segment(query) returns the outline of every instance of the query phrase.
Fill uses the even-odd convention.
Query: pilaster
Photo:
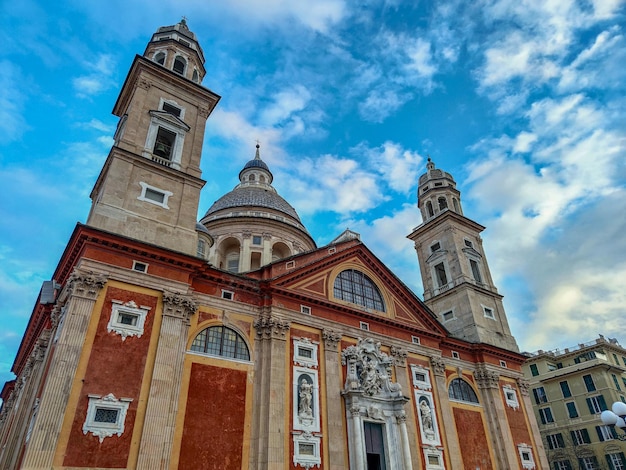
[[[50,366],[45,385],[41,394],[38,414],[22,464],[23,469],[47,469],[51,468],[71,388],[82,351],[89,322],[96,300],[106,282],[106,277],[100,274],[87,273],[76,270],[70,277],[65,290],[69,294],[64,317],[63,325],[59,334],[55,350],[50,362]]]
[[[261,347],[262,361],[262,368],[259,372],[263,378],[261,385],[262,389],[257,397],[260,401],[254,405],[261,407],[257,420],[258,434],[258,440],[256,468],[265,469],[282,468],[286,461],[285,437],[287,431],[286,427],[285,410],[286,397],[285,393],[287,336],[290,327],[289,323],[271,315],[271,311],[267,311],[252,324],[256,330],[257,340],[263,343]]]
[[[137,469],[153,470],[169,468],[178,403],[190,318],[195,312],[197,308],[191,296],[172,293],[164,293],[162,319],[158,340],[155,360],[138,458]]]
[[[523,404],[523,409],[528,420],[528,424],[531,428],[532,434],[534,440],[533,445],[536,450],[535,455],[539,460],[537,467],[539,469],[548,469],[550,468],[541,436],[535,415],[533,411],[533,406],[529,394],[530,384],[528,380],[520,376],[517,380],[517,384]]]
[[[445,431],[445,450],[448,456],[452,469],[459,469],[463,468],[457,430],[452,411],[445,374],[445,363],[441,357],[431,357],[430,360],[435,382],[434,387],[436,394],[443,423],[442,429]]]
[[[498,469],[507,470],[513,468],[517,468],[519,464],[517,450],[514,445],[512,435],[506,419],[506,412],[502,398],[498,372],[488,369],[484,366],[479,366],[474,373],[474,375],[478,388],[481,394],[488,425],[491,443],[495,451]]]
[[[326,438],[325,440],[328,444],[328,459],[331,470],[344,470],[347,459],[344,442],[343,414],[340,397],[341,385],[341,372],[338,345],[341,340],[341,334],[335,331],[328,329],[324,329],[322,333],[324,348],[326,393]]]

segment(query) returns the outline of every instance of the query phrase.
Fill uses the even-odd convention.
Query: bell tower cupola
[[[480,233],[486,228],[463,215],[460,193],[451,174],[436,168],[432,160],[428,157],[427,170],[419,179],[417,199],[423,222],[407,237],[414,241],[423,282],[425,304],[433,310],[445,327],[455,336],[471,342],[491,344],[509,350],[518,351],[518,347],[509,327],[502,300],[493,282],[482,244]]]
[[[91,193],[92,205],[87,224],[98,228],[159,246],[197,256],[198,249],[197,214],[201,189],[205,183],[201,178],[200,162],[206,121],[221,97],[200,84],[206,75],[204,54],[195,34],[191,32],[184,18],[179,24],[161,27],[153,35],[143,55],[135,57],[113,110],[113,114],[119,117],[113,145],[102,170]]]

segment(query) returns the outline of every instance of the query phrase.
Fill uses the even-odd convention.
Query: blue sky
[[[49,279],[77,221],[84,222],[90,206],[89,194],[111,145],[116,122],[111,110],[134,55],[142,53],[151,35],[159,26],[174,24],[184,15],[205,51],[207,73],[203,84],[223,97],[207,124],[202,167],[205,184],[199,217],[217,199],[235,186],[240,168],[254,155],[255,140],[260,139],[262,156],[273,171],[275,188],[294,206],[319,245],[326,244],[347,227],[360,233],[366,245],[421,297],[422,290],[415,252],[406,235],[422,221],[416,206],[417,179],[429,154],[437,166],[453,174],[461,191],[465,215],[487,226],[484,244],[494,279],[504,300],[511,327],[522,350],[562,348],[593,339],[600,333],[626,343],[624,322],[626,299],[626,71],[625,4],[617,0],[488,0],[462,1],[234,0],[222,2],[162,0],[50,1],[2,1],[0,24],[0,224],[0,382],[12,378],[10,367],[42,282]]]

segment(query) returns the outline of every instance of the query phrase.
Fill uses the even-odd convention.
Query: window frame
[[[125,425],[125,420],[129,406],[132,401],[132,398],[122,398],[118,399],[111,393],[105,396],[88,394],[88,404],[86,416],[83,425],[82,430],[85,435],[90,432],[99,439],[101,444],[106,437],[111,437],[114,435],[120,436],[124,433]],[[96,414],[99,409],[113,410],[117,411],[116,419],[115,423],[111,423],[95,421]]]
[[[204,328],[196,334],[190,346],[188,351],[196,354],[219,358],[227,360],[242,361],[249,362],[251,359],[250,348],[243,335],[236,330],[223,325],[212,325]],[[226,333],[233,333],[234,339],[232,355],[225,354],[225,348],[230,349],[231,345],[225,345],[226,340]],[[216,336],[219,337],[219,345],[217,353],[215,350],[216,341],[212,341]],[[212,337],[211,331],[221,330],[219,334]],[[242,351],[245,352],[245,357],[241,357],[237,354]],[[201,342],[203,340],[203,344],[196,344]],[[199,337],[204,334],[204,338]]]
[[[147,202],[163,208],[169,210],[170,208],[168,205],[169,199],[173,194],[173,192],[161,189],[141,181],[139,183],[141,187],[141,192],[137,199],[143,202]],[[146,192],[150,191],[164,195],[163,196],[163,202],[159,203],[159,202],[153,199],[146,197]]]
[[[476,393],[469,383],[465,380],[458,377],[451,380],[448,386],[448,391],[449,399],[455,401],[475,405],[480,405],[480,402]]]
[[[381,290],[371,277],[362,271],[353,268],[343,269],[343,270],[336,275],[333,281],[333,296],[335,299],[362,307],[368,310],[373,310],[385,313],[386,309],[385,301]]]

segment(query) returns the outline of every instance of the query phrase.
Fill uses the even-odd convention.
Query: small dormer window
[[[180,56],[177,56],[174,61],[173,70],[178,73],[182,75],[184,75],[186,67],[186,62],[184,58]]]
[[[161,65],[164,65],[166,56],[164,52],[159,52],[155,54],[154,59],[155,62]]]

